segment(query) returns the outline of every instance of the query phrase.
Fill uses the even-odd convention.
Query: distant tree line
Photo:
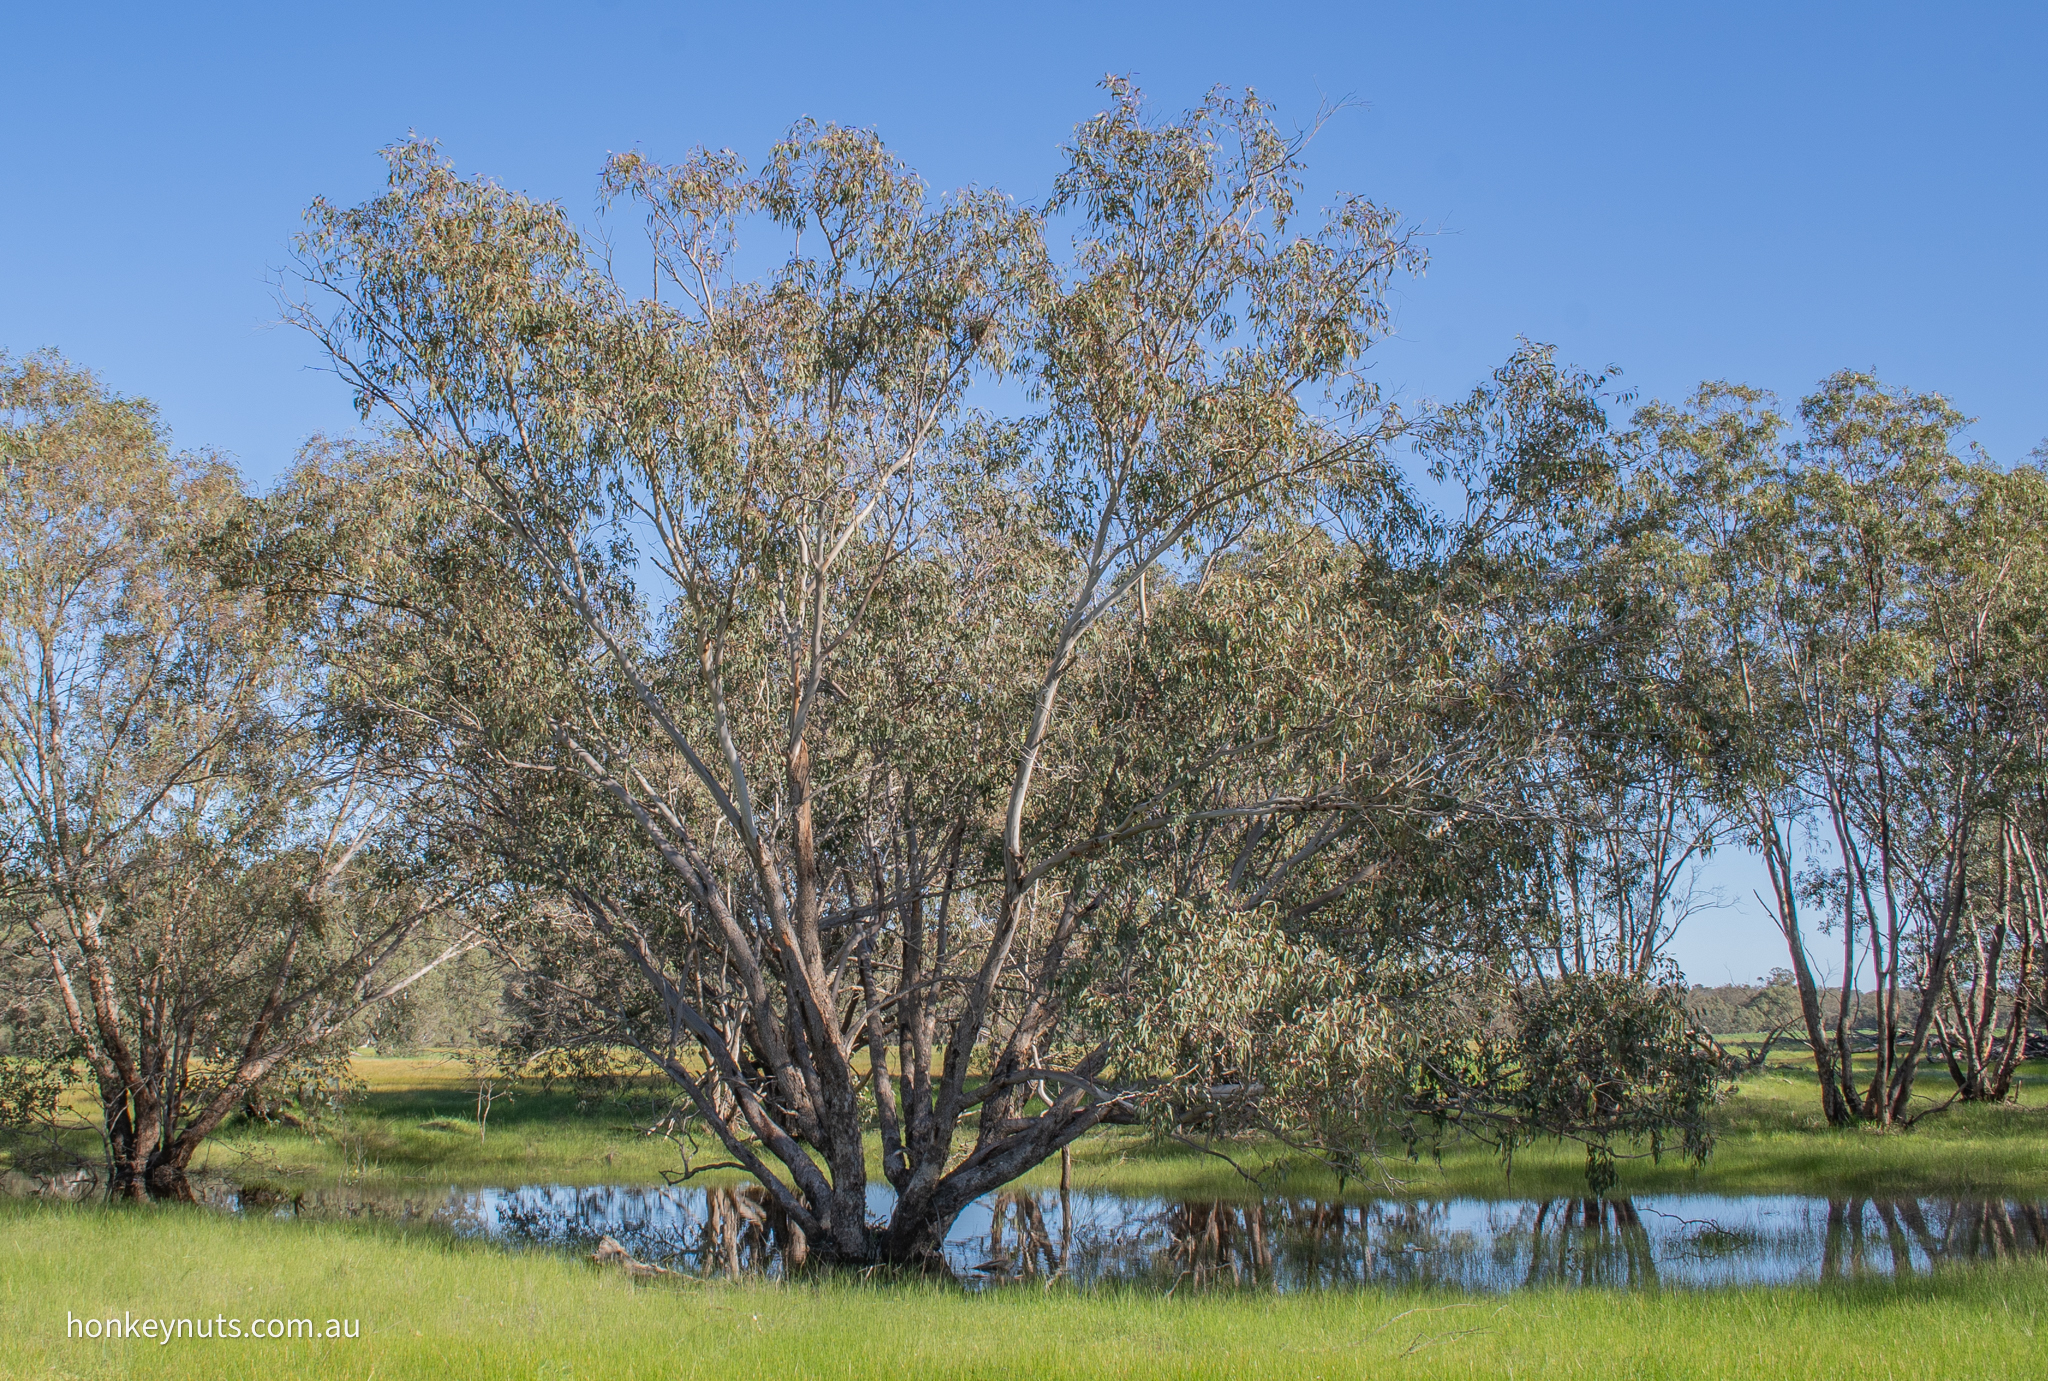
[[[1400,409],[1366,369],[1395,281],[1423,265],[1414,233],[1365,198],[1301,206],[1301,146],[1248,94],[1159,120],[1117,81],[1042,204],[979,191],[936,197],[869,132],[802,123],[756,168],[705,150],[672,167],[621,155],[604,172],[606,216],[645,233],[636,260],[548,204],[457,173],[429,144],[394,147],[384,196],[309,210],[295,307],[374,426],[367,439],[315,441],[275,491],[246,495],[222,465],[169,453],[149,411],[48,355],[5,363],[7,932],[12,1069],[79,1060],[99,1093],[120,1192],[179,1196],[192,1149],[274,1072],[340,1041],[465,954],[487,954],[511,976],[506,1042],[527,1052],[634,1049],[672,1082],[692,1136],[756,1178],[821,1260],[929,1263],[957,1213],[1099,1125],[1136,1122],[1201,1143],[1257,1132],[1355,1175],[1450,1135],[1581,1140],[1596,1188],[1637,1148],[1706,1153],[1706,1114],[1731,1072],[1665,953],[1714,848],[1759,851],[1787,951],[1786,997],[1833,1122],[1908,1118],[1918,1064],[1939,1048],[1963,1097],[2007,1096],[2015,1042],[2043,998],[2044,476],[1970,453],[1946,401],[1842,373],[1785,417],[1766,394],[1726,385],[1644,408],[1527,344],[1462,401]],[[1852,1061],[1861,982],[1881,1039]],[[876,1171],[897,1190],[887,1224],[866,1215]]]

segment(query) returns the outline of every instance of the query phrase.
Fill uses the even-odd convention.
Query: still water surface
[[[955,1224],[946,1246],[948,1262],[962,1279],[993,1282],[1058,1277],[1085,1284],[1121,1280],[1158,1286],[1253,1284],[1284,1289],[1384,1284],[1495,1292],[1536,1285],[1709,1287],[1925,1274],[1945,1264],[2048,1253],[2048,1200],[1667,1195],[1611,1199],[1321,1201],[1287,1196],[1248,1201],[1188,1200],[1034,1190],[993,1195],[972,1205]],[[432,1221],[458,1233],[537,1247],[583,1251],[608,1234],[641,1259],[693,1274],[782,1273],[804,1247],[748,1188],[528,1185],[374,1203],[344,1194],[310,1196],[303,1211],[386,1214]],[[886,1218],[894,1195],[886,1185],[869,1188],[870,1214]]]

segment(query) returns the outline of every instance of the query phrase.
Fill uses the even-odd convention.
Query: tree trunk
[[[1790,857],[1769,806],[1760,803],[1755,809],[1778,914],[1776,918],[1786,943],[1809,1047],[1813,1055],[1825,1118],[1831,1126],[1848,1126],[1856,1121],[1855,1107],[1843,1094],[1842,1085],[1849,1081],[1846,1067],[1838,1072],[1825,1029],[1816,980],[1806,953]]]
[[[116,1200],[144,1201],[147,1197],[147,1149],[138,1151],[135,1123],[124,1091],[110,1094],[102,1090],[104,1136],[108,1162],[110,1196]]]
[[[163,1156],[155,1159],[149,1168],[147,1183],[148,1196],[153,1202],[197,1203],[197,1196],[188,1178],[188,1167],[185,1156]]]
[[[189,1180],[187,1156],[159,1152],[147,1156],[138,1166],[132,1156],[113,1159],[110,1195],[117,1201],[197,1203],[197,1195]]]
[[[900,1199],[879,1244],[882,1261],[899,1268],[944,1277],[952,1275],[943,1253],[945,1238],[959,1212],[940,1213],[934,1195],[928,1191],[908,1194]]]

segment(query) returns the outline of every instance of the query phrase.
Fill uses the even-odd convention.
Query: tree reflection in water
[[[1829,1199],[1820,1269],[1823,1281],[1912,1274],[1924,1264],[1960,1260],[2005,1260],[2048,1250],[2048,1214],[2041,1203],[1994,1200]],[[1947,1211],[1928,1212],[1930,1202]]]
[[[958,1276],[969,1281],[1129,1281],[1168,1290],[1217,1286],[1298,1289],[1381,1284],[1492,1291],[1535,1286],[1691,1287],[1924,1274],[1947,1264],[2048,1252],[2048,1203],[1994,1199],[1823,1199],[1798,1196],[1333,1202],[1288,1196],[1249,1201],[1140,1199],[1050,1191],[995,1194],[964,1212],[948,1242],[948,1261]],[[579,1251],[609,1234],[641,1258],[702,1275],[780,1275],[806,1264],[805,1238],[753,1187],[526,1186],[500,1190],[453,1190],[438,1204],[418,1197],[381,1199],[357,1189],[308,1193],[298,1210],[307,1214],[428,1219],[460,1233]],[[886,1214],[889,1190],[878,1185],[870,1194],[870,1214]]]
[[[1382,1283],[1487,1290],[1541,1286],[1651,1288],[1840,1278],[1846,1274],[1921,1274],[1943,1264],[2048,1251],[2048,1224],[2042,1204],[1968,1200],[1655,1199],[1559,1199],[1502,1203],[1397,1201],[1347,1204],[1310,1200],[1135,1202],[1096,1198],[1083,1206],[1079,1224],[1047,1196],[1004,1194],[990,1205],[986,1232],[968,1240],[975,1275],[992,1280],[1047,1278],[1141,1281],[1164,1287],[1258,1284],[1291,1289]]]

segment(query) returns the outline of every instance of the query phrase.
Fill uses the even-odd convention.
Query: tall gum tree
[[[315,295],[303,314],[366,410],[396,423],[415,501],[472,534],[474,609],[423,613],[370,587],[415,578],[378,563],[319,576],[339,605],[426,630],[442,669],[385,689],[394,719],[430,740],[435,764],[469,763],[478,813],[525,876],[563,900],[560,921],[615,956],[561,977],[563,998],[613,1012],[816,1254],[841,1261],[930,1262],[960,1209],[1106,1120],[1131,1118],[1139,1093],[1103,1082],[1109,1046],[1063,1043],[1069,960],[1105,918],[1090,864],[1168,824],[1170,784],[1110,819],[1072,808],[1084,760],[1069,753],[1068,681],[1147,625],[1148,581],[1193,580],[1255,532],[1385,486],[1381,444],[1395,424],[1358,369],[1385,324],[1384,287],[1421,257],[1388,212],[1352,197],[1296,226],[1296,152],[1255,98],[1219,94],[1179,119],[1152,121],[1127,83],[1111,82],[1109,110],[1079,126],[1050,203],[1033,211],[983,191],[937,200],[869,133],[803,124],[754,172],[729,153],[700,153],[674,168],[621,157],[605,173],[606,195],[643,215],[660,290],[643,299],[617,281],[560,209],[458,176],[427,146],[393,149],[389,193],[356,209],[315,203],[301,261]],[[1288,789],[1209,805],[1223,818],[1356,807],[1337,782],[1313,800]],[[896,1206],[885,1225],[867,1217],[866,1127],[878,1127]],[[972,383],[1007,376],[1033,406],[1007,422],[968,409]],[[298,529],[349,527],[331,477],[308,471],[302,490],[329,496]],[[780,240],[768,272],[743,277],[742,234]],[[610,976],[621,972],[653,1002],[628,1020]]]

